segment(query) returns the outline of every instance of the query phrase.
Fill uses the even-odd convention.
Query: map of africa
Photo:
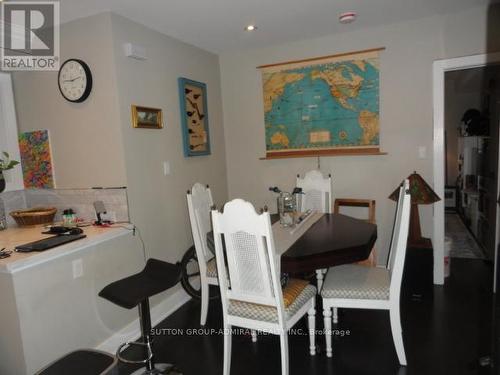
[[[312,62],[294,63],[262,69],[265,122],[266,148],[268,153],[278,153],[284,151],[305,151],[340,148],[378,148],[379,142],[379,62],[378,53],[360,54],[319,60]]]

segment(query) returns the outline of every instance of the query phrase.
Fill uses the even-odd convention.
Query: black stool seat
[[[98,295],[126,309],[130,309],[135,307],[146,299],[150,297],[166,290],[174,286],[180,281],[181,275],[181,268],[179,264],[173,264],[155,259],[149,259],[146,264],[145,268],[141,272],[109,284]]]
[[[109,374],[111,370],[115,367],[117,361],[115,357],[103,352],[92,350],[78,350],[68,354],[49,365],[42,370],[36,373],[36,375],[60,375],[64,374],[79,375],[94,375]]]

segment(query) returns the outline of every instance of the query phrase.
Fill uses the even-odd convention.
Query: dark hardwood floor
[[[341,310],[339,330],[350,331],[349,335],[334,337],[334,358],[328,359],[324,353],[324,336],[317,335],[318,354],[312,358],[308,355],[308,335],[292,335],[289,341],[291,375],[310,374],[362,375],[367,374],[387,375],[438,374],[497,374],[492,366],[481,366],[479,359],[492,353],[498,345],[499,329],[495,323],[500,315],[491,291],[493,267],[481,260],[452,259],[452,272],[444,287],[432,287],[432,254],[410,249],[407,258],[401,301],[403,332],[408,362],[408,367],[400,367],[393,345],[388,312],[365,310]],[[223,337],[220,333],[222,314],[218,299],[210,302],[209,316],[205,330],[189,336],[188,330],[199,329],[199,303],[191,301],[182,307],[158,326],[157,330],[160,334],[155,340],[156,357],[159,362],[174,362],[187,375],[222,375],[223,347]],[[233,336],[232,374],[243,375],[280,375],[279,337],[274,336],[259,336],[257,343],[252,343],[247,331]],[[129,374],[136,367],[120,364],[119,374]],[[317,329],[323,329],[321,306],[317,308]],[[304,318],[296,327],[306,329],[306,323]],[[182,330],[184,332],[164,331],[160,329]]]

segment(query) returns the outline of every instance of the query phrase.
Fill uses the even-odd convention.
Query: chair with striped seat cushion
[[[332,340],[331,336],[332,320],[332,309],[343,308],[378,309],[389,310],[391,329],[394,343],[400,364],[406,366],[406,358],[402,336],[400,316],[400,292],[406,252],[409,224],[411,198],[409,188],[409,181],[405,180],[400,189],[395,221],[389,255],[389,267],[385,269],[372,267],[366,267],[356,264],[333,267],[329,270],[321,293],[323,301],[326,347],[327,357],[332,357]]]
[[[354,264],[335,267],[327,276],[324,282],[321,294],[323,298],[338,298],[361,299],[372,299],[389,300],[390,276],[389,270],[382,268],[370,267]]]
[[[217,270],[215,260],[207,242],[207,233],[211,232],[210,210],[213,205],[213,201],[211,191],[209,187],[196,182],[190,191],[187,192],[187,201],[193,239],[200,273],[201,295],[201,304],[200,325],[205,325],[208,313],[209,295],[209,285],[218,285]]]
[[[207,262],[206,273],[207,277],[212,278],[217,278],[217,267],[215,258],[213,258]]]
[[[267,322],[278,323],[278,315],[277,308],[275,307],[252,303],[242,302],[234,300],[229,302],[229,314],[243,318],[245,318]],[[302,306],[308,301],[316,295],[316,287],[309,285],[290,303],[289,307],[285,307],[285,319],[288,319],[295,315]]]
[[[276,254],[269,213],[265,212],[259,215],[251,204],[240,199],[236,199],[226,204],[223,213],[212,211],[212,218],[218,275],[223,311],[224,343],[224,354],[223,375],[229,375],[231,359],[231,328],[234,326],[257,330],[280,335],[282,375],[289,375],[288,346],[288,332],[304,315],[308,314],[309,332],[309,350],[311,355],[315,355],[315,303],[316,289],[312,286],[291,280],[286,288],[282,289],[279,268],[280,259]],[[290,305],[285,308],[284,293]]]

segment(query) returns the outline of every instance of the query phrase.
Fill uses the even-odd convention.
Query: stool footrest
[[[120,345],[117,350],[116,352],[116,356],[120,362],[126,363],[129,364],[144,364],[151,360],[153,356],[152,348],[151,347],[150,343],[136,342],[127,342],[125,343]],[[146,347],[146,348],[148,352],[148,357],[143,360],[129,360],[121,356],[121,351],[122,351],[129,347],[130,346],[139,346]]]

